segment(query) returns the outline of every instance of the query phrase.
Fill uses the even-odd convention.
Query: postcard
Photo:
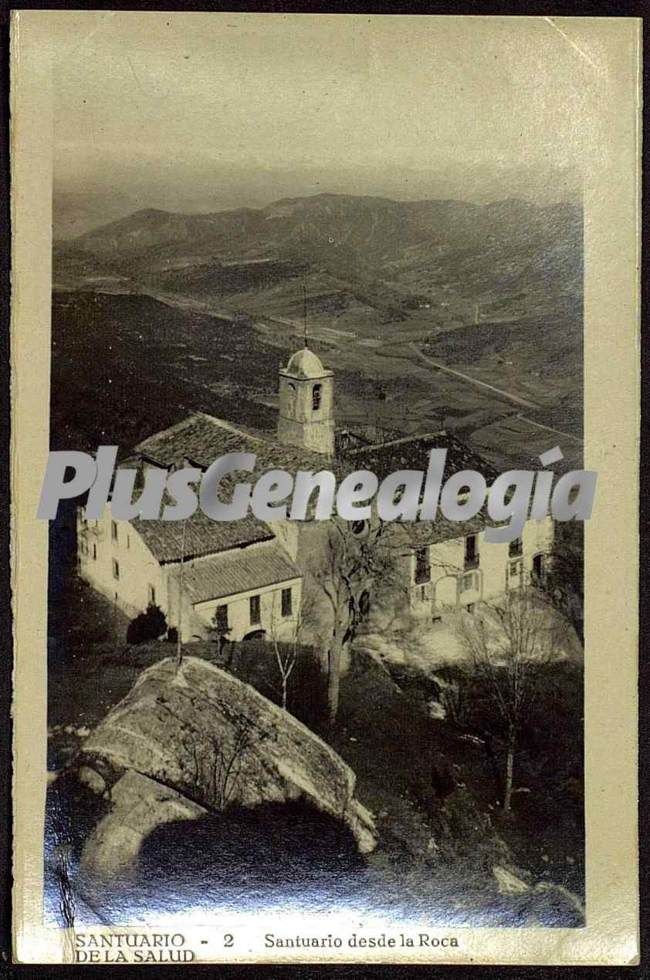
[[[638,962],[636,711],[638,577],[640,21],[630,18],[20,10],[12,18],[12,581],[14,624],[14,956],[17,962],[94,964],[311,963],[628,965]]]

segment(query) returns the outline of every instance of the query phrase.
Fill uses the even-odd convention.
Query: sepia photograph
[[[47,532],[46,697],[47,750],[42,831],[42,924],[68,935],[76,962],[189,962],[202,952],[183,938],[189,926],[222,927],[240,912],[259,920],[265,955],[325,956],[334,947],[361,961],[367,948],[417,947],[420,958],[454,954],[466,929],[585,930],[591,915],[585,880],[585,635],[585,520],[563,517],[550,486],[575,486],[596,468],[585,450],[586,237],[595,142],[604,137],[597,112],[607,47],[596,30],[584,45],[570,18],[365,16],[96,11],[48,15],[51,131],[51,308],[47,385],[39,391],[50,458],[90,457],[96,482],[73,495],[64,484]],[[233,503],[248,492],[254,506],[215,520],[205,505],[210,467],[223,457],[234,460],[216,496]],[[483,487],[507,486],[498,515],[490,503],[468,510],[474,479]],[[202,506],[169,516],[184,477],[193,483]],[[245,933],[229,924],[214,949],[247,953]],[[360,503],[344,504],[348,486]]]

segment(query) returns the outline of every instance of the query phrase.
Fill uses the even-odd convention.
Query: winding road
[[[538,422],[525,416],[521,413],[517,413],[516,417],[537,428],[545,430],[561,436],[566,439],[575,443],[580,446],[583,446],[583,440],[580,438],[547,425]]]
[[[450,368],[436,360],[425,355],[415,343],[411,342],[408,346],[411,351],[422,361],[435,368],[448,374],[458,377],[467,382],[475,386],[487,389],[505,398],[518,405],[534,409],[539,409],[538,405],[510,392],[498,388],[488,383],[478,380],[455,369]]]
[[[487,389],[500,395],[516,404],[535,409],[540,408],[535,404],[526,400],[517,395],[471,377],[455,369],[450,368],[427,356],[419,349],[415,343],[411,342],[408,347],[422,361],[437,369],[460,378],[471,384]],[[580,446],[583,446],[583,439],[531,419],[519,412],[515,417],[532,426],[555,434]]]

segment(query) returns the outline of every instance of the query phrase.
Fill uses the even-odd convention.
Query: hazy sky
[[[479,200],[521,195],[556,201],[575,193],[594,135],[592,110],[606,66],[587,22],[580,19],[411,17],[101,12],[60,12],[54,30],[55,232],[67,235],[144,206],[191,211],[262,205],[280,197],[329,191],[378,194],[399,198],[452,197]]]

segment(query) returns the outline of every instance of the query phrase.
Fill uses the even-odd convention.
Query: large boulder
[[[129,769],[112,787],[110,809],[94,830],[86,843],[82,854],[81,867],[82,874],[101,879],[118,875],[124,879],[134,869],[143,844],[151,833],[167,823],[200,818],[206,814],[206,810],[173,789]]]
[[[341,821],[350,829],[362,854],[372,851],[376,843],[373,817],[354,797],[355,775],[338,754],[297,719],[258,693],[255,689],[204,660],[186,656],[180,667],[170,658],[144,671],[128,694],[85,740],[78,772],[84,782],[109,798],[110,808],[85,845],[81,863],[87,870],[104,875],[125,871],[147,836],[162,823],[196,817],[236,805],[250,807],[265,803],[280,803],[299,799]]]

